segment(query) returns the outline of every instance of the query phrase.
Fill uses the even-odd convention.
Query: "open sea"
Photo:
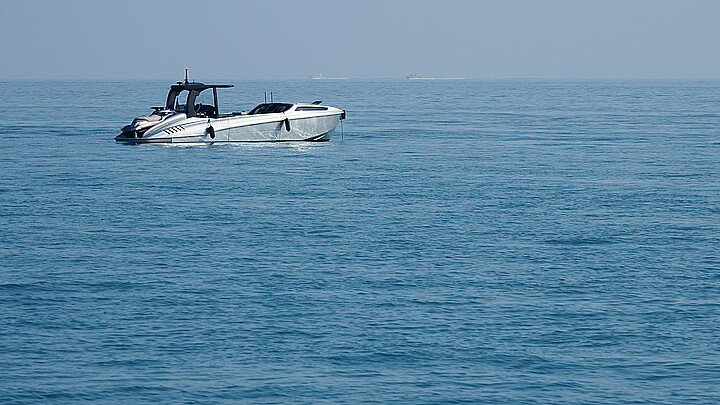
[[[160,82],[0,81],[0,398],[2,404],[90,403],[107,404],[357,403],[600,404],[720,404],[720,81],[500,80],[307,80],[233,82],[236,88],[219,90],[221,112],[249,110],[272,90],[275,101],[315,101],[345,109],[348,116],[330,142],[194,146],[122,145],[113,140],[123,125],[163,104],[170,83]]]

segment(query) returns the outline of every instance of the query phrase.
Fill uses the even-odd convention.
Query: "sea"
[[[170,83],[159,81],[0,81],[0,388],[1,404],[236,404],[388,404],[720,404],[720,80],[356,80],[230,81],[236,88],[219,90],[221,112],[250,110],[272,92],[274,101],[316,101],[346,110],[347,115],[330,142],[227,144],[192,146],[126,145],[113,141],[123,126],[164,102]]]

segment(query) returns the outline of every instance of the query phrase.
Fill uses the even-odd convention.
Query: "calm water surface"
[[[112,141],[119,128],[163,101],[170,82],[0,82],[0,287],[0,399],[2,403],[452,403],[719,403],[720,395],[720,82],[620,81],[387,81],[234,82],[238,87],[221,92],[221,111],[248,110],[262,100],[263,91],[274,91],[275,101],[322,101],[348,110],[348,119],[329,143],[222,145],[200,147],[126,146]]]

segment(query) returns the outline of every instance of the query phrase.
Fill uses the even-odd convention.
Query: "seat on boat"
[[[159,121],[163,118],[159,115],[151,115],[147,116],[142,116],[138,117],[133,120],[133,123],[144,121],[151,122]]]

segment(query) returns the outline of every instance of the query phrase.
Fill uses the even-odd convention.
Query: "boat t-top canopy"
[[[175,90],[179,92],[184,90],[201,92],[202,91],[211,88],[229,88],[235,86],[231,84],[207,84],[196,82],[177,82],[177,84],[171,86],[171,90]]]
[[[208,107],[213,107],[203,113],[210,115],[218,115],[218,104],[217,89],[235,87],[231,84],[207,84],[196,82],[188,82],[187,80],[184,82],[177,82],[177,84],[171,86],[168,95],[166,105],[166,109],[174,110],[176,99],[179,94],[184,91],[189,91],[185,105],[185,111],[188,117],[195,116],[202,112],[198,110],[194,103],[198,94],[207,89],[212,89],[213,91],[214,106],[205,106]]]

